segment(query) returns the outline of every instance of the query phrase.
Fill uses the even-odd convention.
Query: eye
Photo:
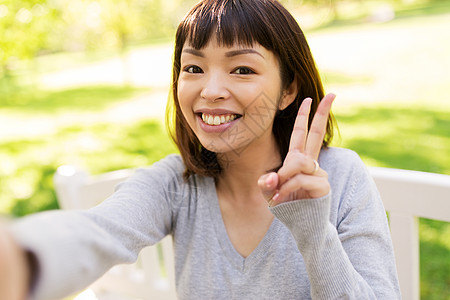
[[[203,73],[203,71],[200,67],[193,65],[185,67],[183,71],[190,73]]]
[[[255,74],[255,72],[249,68],[247,67],[239,67],[237,68],[231,73],[235,74],[244,75]]]

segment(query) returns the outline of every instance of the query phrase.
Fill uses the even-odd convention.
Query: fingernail
[[[273,182],[273,176],[272,174],[268,176],[265,182],[267,188],[270,188]]]
[[[278,200],[280,196],[279,197],[279,193],[276,193],[272,198],[273,201],[276,202],[278,201],[276,200]]]

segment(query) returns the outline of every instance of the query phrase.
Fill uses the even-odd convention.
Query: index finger
[[[316,112],[313,119],[306,141],[305,154],[313,159],[317,159],[321,150],[326,131],[327,126],[328,122],[328,118],[331,108],[332,103],[336,96],[333,94],[327,94],[320,102]]]
[[[312,100],[311,98],[305,98],[302,102],[297,116],[295,121],[293,130],[291,136],[289,147],[289,151],[296,149],[303,153],[305,147],[306,139],[308,131],[308,122],[309,116]]]

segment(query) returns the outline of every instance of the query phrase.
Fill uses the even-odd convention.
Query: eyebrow
[[[226,52],[225,55],[227,57],[232,57],[240,55],[249,54],[256,54],[264,58],[264,56],[259,52],[253,49],[238,49],[240,50],[235,50]],[[184,48],[182,52],[190,53],[190,54],[201,57],[204,57],[204,55],[201,51],[191,48]]]
[[[248,54],[256,54],[264,58],[264,56],[260,53],[257,51],[253,49],[238,49],[240,50],[235,50],[227,52],[226,52],[225,56],[227,57],[231,57],[239,55]]]
[[[189,53],[196,56],[203,57],[204,57],[204,55],[201,51],[191,48],[186,48],[182,50],[182,52]]]

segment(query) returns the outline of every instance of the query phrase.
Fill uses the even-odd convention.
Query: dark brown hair
[[[204,0],[193,7],[180,24],[176,33],[172,85],[172,104],[170,100],[167,112],[167,123],[172,137],[179,149],[186,167],[185,177],[194,174],[198,174],[217,178],[222,170],[215,153],[208,150],[203,147],[188,124],[182,113],[177,96],[181,54],[185,42],[189,43],[192,47],[199,50],[206,46],[214,32],[219,45],[232,46],[236,44],[251,45],[258,43],[275,54],[280,63],[280,71],[283,87],[287,88],[293,80],[297,80],[298,93],[294,101],[286,109],[276,112],[272,131],[277,141],[282,161],[286,157],[289,147],[290,138],[301,101],[307,97],[313,98],[309,123],[309,127],[320,101],[325,96],[322,83],[308,44],[302,31],[294,18],[278,1],[272,0]],[[323,143],[324,147],[328,146],[333,134],[333,118],[330,114],[327,126],[327,131]]]

